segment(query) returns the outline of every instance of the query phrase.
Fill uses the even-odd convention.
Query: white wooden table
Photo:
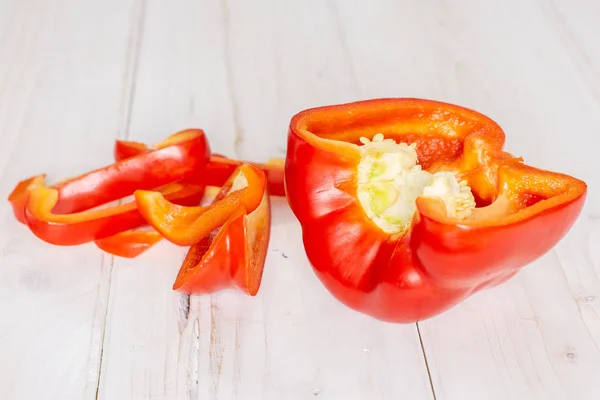
[[[182,128],[205,128],[214,152],[257,161],[284,155],[289,117],[308,107],[379,97],[422,97],[456,103],[481,111],[498,121],[507,133],[507,150],[534,165],[568,173],[585,180],[590,187],[587,203],[575,227],[553,251],[498,288],[480,293],[438,317],[414,325],[385,324],[342,306],[322,287],[309,266],[301,244],[300,228],[283,199],[274,200],[273,232],[262,288],[255,299],[231,291],[187,299],[170,289],[186,250],[164,242],[136,260],[112,258],[91,245],[63,248],[44,244],[15,221],[7,201],[0,204],[0,393],[1,399],[447,399],[600,399],[600,154],[600,2],[593,0],[427,1],[263,0],[0,0],[0,190],[4,199],[18,180],[45,171],[52,182],[112,163],[112,146],[116,137],[153,143]]]

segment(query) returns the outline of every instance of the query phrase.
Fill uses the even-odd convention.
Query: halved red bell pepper
[[[103,238],[140,226],[145,222],[137,210],[134,202],[109,208],[92,209],[133,194],[136,189],[160,189],[168,198],[180,204],[196,205],[201,200],[204,190],[204,185],[180,184],[175,182],[184,181],[205,168],[210,155],[210,148],[202,131],[196,130],[175,134],[156,146],[155,150],[140,155],[62,182],[50,187],[45,186],[43,175],[19,183],[9,197],[17,219],[25,221],[34,234],[41,239],[53,244],[62,245],[76,245]]]
[[[236,210],[241,209],[245,214],[257,208],[261,202],[266,188],[266,177],[262,171],[248,164],[244,164],[238,168],[232,190],[209,206],[186,207],[171,203],[160,192],[140,190],[135,192],[135,198],[139,210],[148,223],[168,240],[178,245],[187,246],[196,244],[218,227],[225,223]]]
[[[214,186],[221,187],[240,165],[247,164],[248,162],[231,159],[221,155],[213,154],[210,159],[206,168],[203,172],[196,175],[196,179],[203,184],[210,186]],[[285,196],[284,182],[284,168],[285,160],[277,158],[273,158],[264,163],[249,163],[250,164],[264,171],[267,178],[269,194],[277,196]],[[152,148],[143,143],[132,141],[115,140],[114,154],[115,160],[123,160],[136,155],[152,150]]]
[[[478,290],[499,284],[514,275],[519,269],[544,255],[569,231],[581,211],[587,192],[587,184],[573,177],[528,166],[503,150],[505,133],[493,120],[475,111],[445,103],[416,99],[378,99],[306,110],[294,116],[290,124],[285,172],[287,199],[302,227],[305,250],[314,270],[327,289],[346,306],[383,320],[397,322],[413,322],[431,317],[453,306]],[[422,167],[413,166],[412,152]]]

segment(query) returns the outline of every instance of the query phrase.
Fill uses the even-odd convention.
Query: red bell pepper
[[[152,226],[168,240],[178,245],[187,246],[196,244],[217,228],[225,223],[236,210],[240,209],[245,213],[250,212],[259,206],[266,190],[266,177],[262,171],[248,164],[244,164],[239,167],[235,174],[236,178],[230,192],[209,206],[186,207],[171,203],[160,192],[154,191],[139,190],[134,193],[139,211],[150,225]]]
[[[135,257],[147,250],[160,241],[161,235],[157,232],[151,235],[147,233],[143,235],[132,233],[124,232],[118,238],[104,239],[102,243],[96,243],[99,247],[113,255]],[[221,155],[213,154],[203,174],[195,175],[195,180],[202,184],[221,187],[243,162],[231,159]],[[285,196],[283,180],[284,176],[284,159],[273,158],[264,163],[253,163],[251,164],[264,171],[266,175],[270,195]],[[154,147],[150,147],[143,143],[132,141],[115,140],[114,157],[116,161],[120,161],[151,151]],[[196,131],[192,129],[180,131],[178,135]],[[153,243],[148,243],[151,237]]]
[[[270,203],[264,179],[261,187],[256,188],[262,192],[262,199],[255,209],[239,208],[231,214],[225,223],[219,228],[190,248],[176,279],[173,289],[183,293],[192,294],[208,293],[225,288],[232,287],[252,296],[256,295],[260,287],[264,268],[270,236],[270,226],[271,218]],[[237,175],[243,172],[239,168],[224,185],[215,199],[216,203],[230,194]]]
[[[135,195],[139,209],[149,223],[167,239],[179,245],[192,245],[179,272],[172,289],[189,294],[198,294],[207,293],[230,287],[234,287],[252,296],[256,294],[260,286],[270,236],[270,206],[265,173],[253,166],[244,164],[237,168],[223,186],[209,207],[183,207],[170,203],[159,193],[148,191],[137,191]]]
[[[569,231],[581,211],[587,192],[587,184],[573,177],[528,166],[503,150],[505,134],[493,120],[472,110],[444,103],[417,99],[378,99],[311,109],[295,114],[290,123],[285,171],[285,181],[288,201],[303,230],[304,247],[313,269],[326,288],[343,303],[356,310],[382,320],[397,322],[413,322],[431,317],[453,306],[477,291],[503,282],[524,266],[544,255]]]
[[[241,164],[246,164],[246,162],[228,158],[221,155],[213,154],[210,159],[206,168],[203,172],[196,175],[196,179],[204,185],[221,187],[233,173]],[[284,159],[273,158],[264,163],[249,163],[264,171],[267,177],[269,194],[277,196],[285,196],[284,185]],[[116,140],[114,148],[114,158],[118,161],[153,150],[143,143],[131,141]]]
[[[45,186],[43,176],[31,178],[18,184],[9,197],[17,219],[25,221],[34,234],[44,241],[59,245],[74,245],[108,237],[124,231],[138,227],[145,222],[137,210],[134,202],[109,208],[91,209],[130,195],[137,189],[157,189],[170,199],[180,204],[195,205],[201,200],[204,190],[203,185],[179,184],[175,182],[184,181],[205,168],[210,155],[210,149],[202,131],[188,131],[173,135],[158,145],[155,150],[140,155],[62,182],[50,187]]]
[[[213,153],[203,174],[195,176],[195,180],[202,184],[218,187],[222,186],[240,165],[244,164],[245,162],[228,158],[224,156]],[[284,182],[284,159],[273,158],[264,163],[252,163],[250,164],[264,171],[267,178],[269,194],[277,196],[285,196]],[[123,160],[152,150],[153,149],[142,142],[115,140],[114,153],[115,160]],[[120,249],[130,248],[139,249],[144,245],[144,251],[152,247],[145,243],[145,237],[140,237],[137,235],[121,235],[119,239],[119,245]],[[136,243],[138,237],[144,242]]]
[[[45,180],[46,174],[31,177],[20,182],[19,182],[10,194],[8,200],[11,204],[16,220],[23,224],[26,224],[25,213],[25,206],[28,194],[31,189],[45,184]]]
[[[232,159],[217,155],[213,155],[208,163],[206,171],[206,184],[212,186],[221,186],[232,174],[238,167],[247,162]],[[285,159],[273,158],[264,163],[249,163],[265,173],[267,181],[269,195],[280,196],[285,196],[284,179],[284,171]]]
[[[135,258],[156,244],[162,239],[162,235],[152,228],[143,230],[139,229],[135,229],[124,231],[115,235],[96,240],[95,243],[100,249],[110,254],[126,258]]]

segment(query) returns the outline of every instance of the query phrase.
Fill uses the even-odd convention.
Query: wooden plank
[[[214,313],[234,325],[218,324],[218,335],[222,338],[238,338],[235,351],[227,351],[226,340],[223,353],[220,385],[199,394],[228,398],[230,391],[243,398],[304,398],[312,395],[328,398],[374,398],[385,397],[431,398],[429,383],[417,335],[413,326],[386,325],[352,311],[338,303],[320,284],[310,269],[301,244],[301,229],[282,200],[274,205],[274,217],[272,239],[263,288],[257,298],[263,304],[250,308],[250,304],[244,301],[244,311],[236,315],[223,305]],[[254,2],[230,1],[226,10],[231,73],[240,126],[243,134],[238,146],[240,156],[263,159],[274,154],[284,155],[289,117],[306,107],[351,100],[361,95],[352,67],[348,64],[346,42],[340,34],[337,16],[326,2]],[[234,300],[221,296],[220,303],[231,304]]]
[[[220,6],[217,1],[183,1],[176,4],[162,1],[150,0],[147,5],[140,51],[135,93],[128,136],[133,140],[154,143],[179,130],[190,127],[198,127],[206,130],[213,151],[231,154],[234,144],[232,118],[222,44]],[[173,291],[171,287],[186,250],[164,241],[136,260],[116,259],[113,273],[99,399],[128,398],[190,398],[189,394],[197,378],[189,365],[195,339],[195,320],[188,322],[189,298]]]
[[[263,283],[256,299],[229,291],[207,296],[192,296],[188,314],[186,298],[175,294],[170,288],[185,251],[165,242],[136,261],[117,260],[113,272],[100,398],[126,397],[289,399],[322,396],[326,398],[396,398],[403,395],[416,399],[431,399],[430,386],[415,326],[386,325],[348,310],[329,295],[314,276],[302,249],[300,228],[283,199],[274,199],[271,243]],[[205,128],[214,151],[255,161],[284,155],[289,117],[300,109],[324,103],[346,101],[359,94],[358,84],[348,66],[335,15],[324,3],[262,1],[252,2],[183,1],[176,5],[150,0],[148,6],[130,131],[132,139],[152,142],[172,132],[190,126]]]
[[[351,310],[337,302],[321,285],[311,270],[302,247],[300,227],[285,204],[275,207],[271,250],[263,287],[258,299],[262,301],[262,312],[254,311],[254,320],[261,321],[264,327],[250,325],[254,345],[241,345],[237,351],[225,353],[223,365],[230,365],[237,359],[242,372],[250,371],[254,364],[257,373],[249,376],[239,373],[237,392],[245,398],[305,398],[311,395],[326,398],[360,399],[365,398],[402,398],[429,399],[432,395],[417,333],[414,326],[385,324]],[[240,103],[238,115],[245,139],[239,145],[240,155],[265,158],[277,151],[284,153],[289,118],[296,112],[309,107],[355,100],[365,96],[352,54],[355,43],[347,38],[342,28],[347,23],[337,10],[343,6],[320,1],[286,2],[253,2],[233,1],[229,3],[230,52],[235,99]],[[229,381],[221,379],[221,387],[215,392],[226,399]],[[227,335],[234,337],[236,329],[229,328]],[[253,383],[254,379],[262,383],[262,389]],[[262,336],[266,344],[260,346]],[[378,9],[381,4],[371,4]]]
[[[455,3],[450,9],[440,2],[428,2],[427,16],[421,15],[421,33],[430,43],[425,52],[414,50],[404,55],[423,70],[414,79],[436,81],[440,91],[428,90],[425,82],[416,92],[468,106],[487,113],[504,127],[508,136],[507,149],[534,165],[566,172],[585,179],[591,186],[587,204],[579,222],[555,250],[527,268],[505,285],[477,295],[453,310],[420,324],[424,345],[432,376],[437,399],[597,399],[600,395],[600,386],[594,372],[600,367],[600,324],[597,299],[600,292],[598,273],[600,254],[596,245],[600,230],[597,219],[600,202],[595,151],[600,143],[594,129],[600,121],[596,91],[599,82],[596,75],[588,72],[598,70],[599,48],[588,38],[600,35],[597,24],[587,23],[585,18],[573,19],[562,13],[561,9],[581,17],[592,3],[578,2],[585,8],[575,11],[570,2],[560,2],[562,8],[552,10],[547,2],[496,2]],[[366,46],[355,55],[358,76],[378,70],[388,56],[371,50]],[[387,26],[379,20],[381,34],[371,40],[383,48],[392,46],[396,38],[389,38]],[[398,79],[382,90],[399,93],[412,84]],[[349,40],[356,40],[362,29],[353,22]],[[564,31],[588,32],[575,38],[564,35]],[[374,81],[381,72],[367,74]],[[345,8],[347,14],[356,16],[355,10]],[[576,56],[573,47],[579,48],[582,53]],[[426,53],[433,54],[428,63]]]
[[[52,182],[101,166],[112,161],[112,143],[120,128],[123,112],[123,96],[127,91],[126,71],[128,59],[126,38],[130,32],[133,1],[110,0],[101,2],[59,1],[1,1],[0,6],[0,190],[6,196],[18,181],[34,174],[46,173]],[[61,248],[43,243],[15,221],[8,202],[4,201],[0,209],[0,391],[6,399],[57,398],[95,398],[96,393],[112,261],[93,246]]]
[[[284,155],[288,117],[305,107],[382,96],[422,96],[454,102],[485,112],[502,124],[508,134],[508,149],[533,164],[577,175],[591,183],[588,202],[578,225],[555,250],[500,287],[477,295],[446,314],[419,324],[438,399],[486,398],[597,399],[600,391],[595,372],[600,366],[599,278],[600,203],[594,151],[598,147],[600,50],[592,38],[598,36],[597,5],[588,1],[474,2],[465,3],[380,1],[368,8],[341,1],[198,1],[162,2],[155,0],[88,2],[0,1],[0,189],[7,194],[19,178],[47,171],[52,181],[110,162],[114,136],[151,142],[191,125],[206,128],[214,151],[257,160]],[[7,398],[279,398],[433,398],[415,327],[383,324],[351,311],[333,300],[313,275],[302,250],[300,229],[282,198],[273,201],[274,227],[263,287],[255,299],[231,292],[187,299],[169,289],[185,250],[164,242],[140,259],[111,261],[92,246],[63,249],[43,244],[14,221],[6,202],[0,213],[0,392]]]
[[[437,399],[597,399],[600,395],[600,385],[594,375],[600,366],[598,302],[600,291],[598,272],[600,254],[593,244],[599,237],[600,197],[594,186],[598,182],[595,152],[600,142],[593,128],[600,123],[597,72],[599,67],[600,49],[591,38],[600,34],[593,2],[475,2],[446,4],[440,0],[405,4],[389,1],[368,10],[339,1],[338,9],[345,23],[344,30],[348,43],[354,43],[351,60],[367,97],[398,96],[430,97],[468,106],[488,114],[504,127],[508,135],[507,148],[534,165],[566,172],[584,179],[592,186],[585,211],[576,227],[554,251],[527,268],[514,279],[499,288],[479,294],[447,313],[419,324]]]

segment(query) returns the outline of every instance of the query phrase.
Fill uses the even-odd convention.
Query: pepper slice
[[[247,162],[231,159],[223,156],[213,155],[210,160],[205,173],[207,177],[205,181],[207,185],[216,186],[222,186],[225,181],[231,176],[238,167]],[[271,158],[265,163],[249,163],[265,173],[268,186],[269,195],[280,196],[285,196],[284,177],[284,172],[285,160],[278,158]]]
[[[134,258],[146,251],[157,243],[162,239],[162,235],[152,228],[145,230],[140,230],[136,229],[128,230],[106,238],[96,240],[95,243],[101,250],[113,255],[126,258]]]
[[[205,171],[201,174],[196,175],[196,179],[203,184],[210,186],[214,186],[221,187],[241,164],[250,164],[264,171],[266,175],[268,184],[269,194],[277,196],[285,196],[284,179],[284,168],[285,160],[277,158],[270,159],[265,163],[252,163],[231,159],[221,155],[213,154],[210,159]],[[123,160],[152,150],[152,148],[143,143],[132,141],[115,140],[114,153],[115,160]]]
[[[157,145],[155,150],[137,156],[59,183],[50,187],[45,186],[43,175],[20,182],[9,197],[16,217],[27,224],[34,234],[44,241],[58,245],[75,245],[111,236],[123,231],[139,227],[144,221],[133,202],[109,208],[91,209],[130,195],[137,189],[159,189],[171,200],[181,204],[191,205],[198,204],[204,192],[204,186],[175,184],[175,182],[184,181],[197,172],[204,169],[210,155],[210,149],[202,131],[197,130],[176,133]]]
[[[177,205],[168,201],[162,193],[154,191],[137,190],[134,194],[139,211],[150,225],[151,225],[168,240],[178,245],[187,246],[198,243],[211,232],[223,224],[238,208],[245,212],[249,212],[257,208],[262,200],[266,185],[266,177],[262,171],[248,164],[240,165],[231,191],[208,207],[189,207]]]
[[[173,289],[186,294],[198,294],[209,293],[226,288],[235,288],[251,296],[256,295],[260,287],[264,268],[270,236],[270,226],[271,214],[269,197],[263,179],[261,203],[253,210],[240,207],[233,212],[221,227],[212,232],[190,248],[174,283]],[[215,198],[215,202],[219,202],[231,192],[236,180],[243,171],[239,167],[224,185],[219,193]]]
[[[222,186],[241,164],[246,162],[231,159],[221,155],[213,154],[210,159],[203,176],[196,176],[196,180],[207,185]],[[117,242],[117,238],[113,239],[114,245],[109,247],[105,244],[97,243],[102,249],[114,255],[121,256],[125,253],[130,253],[136,256],[147,250],[161,240],[159,238],[151,244],[147,243],[148,236],[144,235],[130,234],[120,234],[118,240],[118,246],[116,246]],[[263,164],[259,163],[250,163],[265,172],[267,179],[269,191],[269,195],[281,196],[285,196],[284,182],[284,159],[272,158]],[[124,160],[137,155],[152,151],[152,148],[141,142],[116,140],[114,148],[114,157],[116,161]],[[179,134],[183,134],[194,129],[190,129],[179,132]],[[156,237],[160,237],[160,233],[155,233]]]
[[[306,110],[295,115],[290,123],[285,171],[285,181],[288,201],[303,230],[304,247],[313,269],[326,288],[341,302],[354,309],[382,320],[397,322],[413,322],[437,315],[479,290],[499,284],[512,276],[521,268],[545,254],[569,231],[581,211],[587,192],[587,184],[573,177],[528,166],[521,159],[503,151],[505,136],[503,130],[491,119],[477,112],[451,104],[419,99],[376,99]]]
[[[19,182],[10,194],[8,200],[11,204],[16,220],[23,224],[26,224],[25,213],[25,206],[29,192],[33,188],[44,185],[46,176],[47,175],[43,174],[42,175],[34,176]]]

